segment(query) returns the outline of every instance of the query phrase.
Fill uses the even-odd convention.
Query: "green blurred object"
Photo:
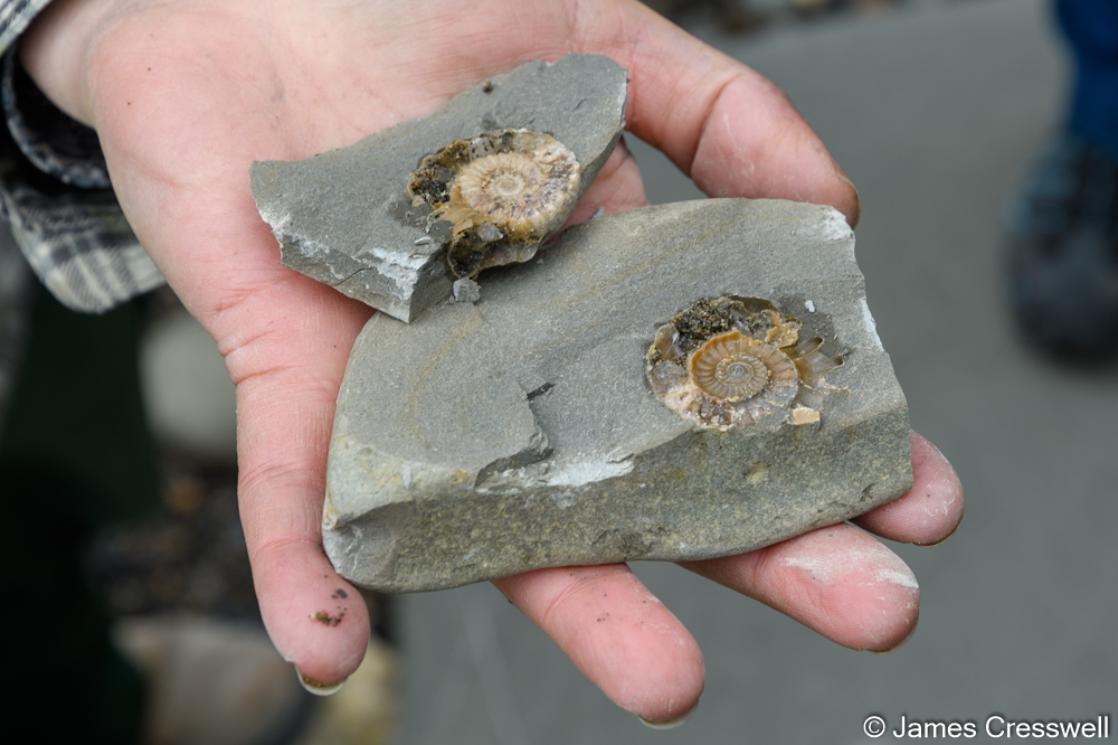
[[[28,343],[0,432],[0,483],[9,513],[2,523],[4,553],[0,581],[8,590],[15,630],[15,663],[8,667],[17,696],[15,711],[49,710],[56,715],[39,726],[53,738],[65,740],[67,735],[115,743],[135,742],[140,738],[145,690],[141,676],[111,643],[108,618],[98,597],[92,592],[83,565],[87,546],[99,528],[148,516],[158,505],[158,479],[154,454],[143,416],[136,361],[142,307],[132,302],[103,316],[80,315],[63,307],[40,285],[33,293]]]
[[[141,306],[132,302],[100,316],[77,313],[62,306],[40,285],[33,291],[28,343],[4,421],[0,425],[0,458],[27,466],[35,465],[82,486],[66,499],[67,507],[76,509],[92,528],[148,515],[158,505],[158,479],[153,448],[143,415],[137,365],[138,336],[141,325]]]

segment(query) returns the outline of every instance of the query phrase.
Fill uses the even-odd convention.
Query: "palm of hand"
[[[464,11],[442,2],[220,3],[194,2],[134,4],[105,24],[89,50],[89,117],[99,132],[119,199],[137,234],[183,302],[217,340],[237,389],[240,508],[263,617],[277,649],[309,678],[326,682],[344,679],[362,659],[368,632],[367,613],[356,592],[335,574],[318,545],[326,454],[336,395],[349,349],[370,310],[280,265],[273,237],[256,213],[247,180],[254,159],[292,159],[348,144],[375,130],[428,113],[460,90],[525,60],[579,51],[605,53],[631,70],[629,128],[664,151],[710,195],[771,196],[834,204],[856,220],[857,198],[811,131],[771,85],[635,4],[623,1],[589,4],[487,0]],[[494,583],[557,642],[581,670],[620,706],[651,720],[669,720],[691,709],[702,688],[702,657],[693,638],[624,565],[544,569]],[[902,561],[860,528],[843,524],[742,556],[689,564],[688,568],[773,606],[841,643],[857,648],[887,649],[906,637],[916,618],[916,584]],[[929,443],[913,437],[916,484],[910,495],[863,518],[860,524],[884,536],[920,543],[934,542],[951,533],[961,514],[961,493],[949,465]],[[621,147],[585,196],[573,219],[582,219],[600,206],[614,212],[644,204],[637,166]],[[329,627],[310,620],[317,609],[336,607],[339,586],[348,594],[344,622]]]

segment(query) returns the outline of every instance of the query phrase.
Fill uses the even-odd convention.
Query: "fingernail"
[[[857,194],[857,187],[845,171],[836,162],[832,161],[834,168],[834,172],[837,177],[853,189]]]
[[[965,507],[962,513],[961,513],[959,521],[948,534],[937,540],[926,543],[914,543],[914,545],[920,548],[932,548],[938,546],[954,536],[954,535],[962,524],[963,520],[965,517]]]
[[[919,623],[919,616],[918,614],[913,624],[907,635],[899,641],[893,646],[886,649],[873,649],[867,650],[876,655],[883,655],[892,653],[904,646],[914,637]]]
[[[301,686],[308,692],[316,696],[329,696],[338,692],[344,685],[347,680],[343,680],[335,684],[326,684],[305,676],[296,668],[296,672],[297,678]]]
[[[851,207],[851,213],[848,217],[848,221],[851,227],[856,227],[859,221],[861,208],[860,201],[860,194],[857,187],[837,162],[832,159],[833,170],[836,177],[849,186],[852,191],[854,201]]]
[[[670,730],[678,727],[685,723],[690,716],[691,712],[690,711],[677,718],[672,720],[662,721],[651,721],[642,717],[638,716],[639,721],[648,728],[655,730]]]

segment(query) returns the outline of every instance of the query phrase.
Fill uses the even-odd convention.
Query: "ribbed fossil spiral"
[[[713,337],[693,353],[690,359],[690,378],[701,390],[717,399],[728,401],[739,401],[751,398],[763,390],[772,376],[770,365],[781,365],[785,368],[792,367],[787,357],[776,348],[746,336],[735,330]]]
[[[427,203],[433,218],[451,223],[451,236],[447,251],[448,268],[453,276],[474,276],[484,268],[531,259],[540,243],[562,225],[578,199],[581,169],[574,153],[549,134],[525,129],[508,129],[482,133],[471,139],[455,141],[424,157],[408,182],[407,193],[415,207]]]
[[[840,389],[828,385],[823,376],[842,363],[842,357],[824,354],[822,337],[800,340],[801,323],[766,300],[735,296],[701,299],[658,328],[645,356],[647,378],[654,394],[671,410],[702,427],[723,430],[749,425],[771,428],[787,423],[799,426],[820,422],[819,408],[828,394]]]

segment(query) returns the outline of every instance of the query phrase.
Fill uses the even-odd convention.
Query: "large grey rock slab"
[[[855,262],[853,233],[832,208],[783,201],[703,200],[648,208],[599,219],[568,231],[537,261],[491,274],[479,304],[446,304],[407,327],[379,316],[372,318],[355,343],[341,389],[329,456],[323,544],[339,572],[358,584],[387,591],[437,589],[547,566],[641,559],[699,559],[745,551],[856,515],[906,492],[911,482],[906,404],[864,298],[864,281]],[[645,379],[645,355],[657,326],[700,298],[728,294],[767,298],[848,352],[845,364],[829,373],[827,382],[842,389],[827,397],[818,423],[766,431],[745,427],[724,432],[697,428],[661,404]]]
[[[607,159],[622,131],[627,93],[627,72],[605,56],[570,55],[554,63],[532,62],[484,82],[452,99],[445,107],[425,118],[409,121],[368,136],[350,147],[333,150],[299,161],[263,161],[252,164],[252,189],[259,212],[276,235],[284,264],[399,319],[409,322],[426,308],[450,295],[452,278],[447,275],[444,254],[451,227],[445,222],[427,220],[424,211],[413,208],[404,195],[408,180],[422,157],[455,140],[473,137],[486,130],[526,128],[550,133],[574,153],[581,167],[581,194]]]

